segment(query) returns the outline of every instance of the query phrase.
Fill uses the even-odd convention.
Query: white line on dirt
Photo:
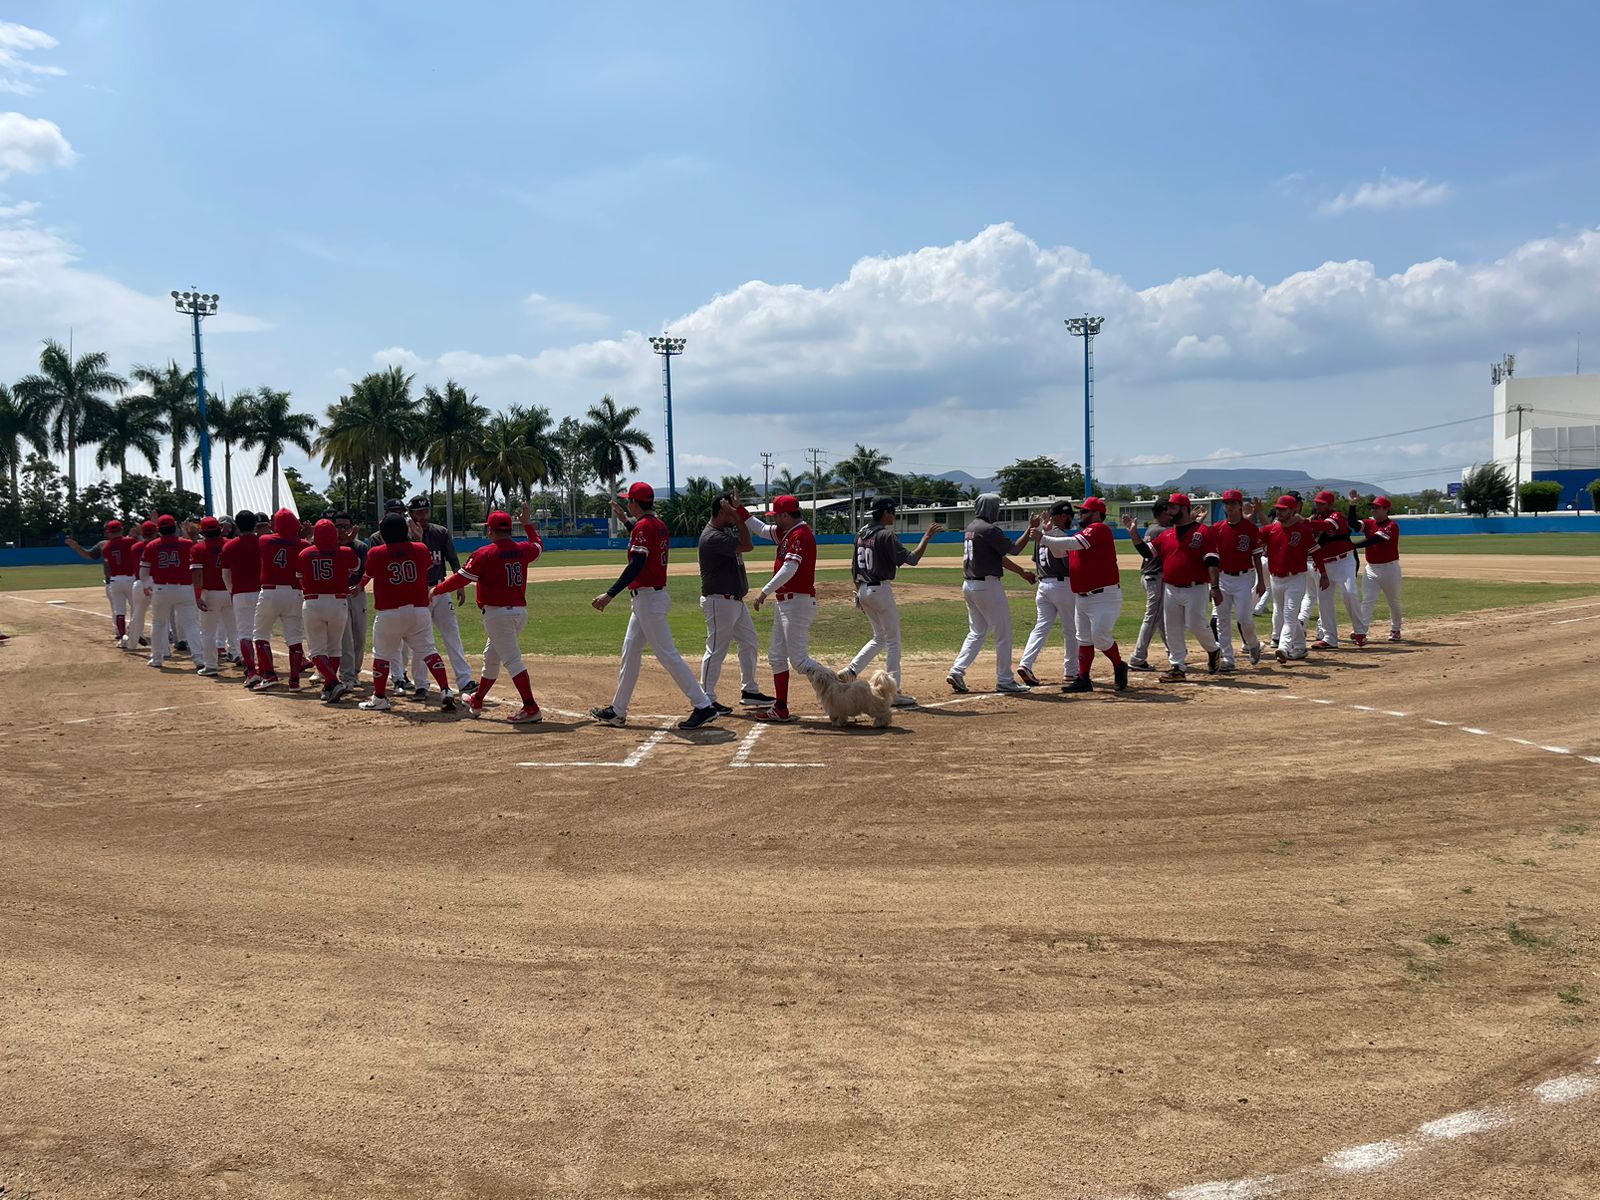
[[[110,616],[109,610],[98,612],[83,609],[68,605],[63,601],[41,601],[13,594],[5,594],[4,598],[40,606],[50,606],[103,619]]]
[[[669,725],[654,732],[631,753],[621,761],[580,761],[546,762],[531,761],[517,762],[516,766],[524,768],[595,768],[630,769],[638,767],[660,742],[665,739],[670,729]]]
[[[1454,1140],[1462,1137],[1503,1127],[1512,1120],[1508,1116],[1490,1111],[1478,1110],[1466,1110],[1424,1123],[1417,1130],[1424,1137],[1437,1140]]]
[[[1426,722],[1432,725],[1443,727],[1454,727],[1456,723],[1432,718],[1423,718]]]
[[[1393,1141],[1381,1141],[1336,1151],[1326,1156],[1322,1161],[1332,1170],[1343,1173],[1359,1173],[1373,1171],[1391,1166],[1403,1157],[1404,1149]]]
[[[1466,726],[1460,726],[1460,731],[1465,733],[1483,736],[1489,736],[1489,731],[1481,728]]]
[[[1541,1102],[1549,1104],[1563,1104],[1577,1100],[1596,1091],[1596,1081],[1592,1076],[1578,1075],[1571,1075],[1546,1081],[1536,1086],[1533,1091]]]
[[[1596,620],[1600,620],[1600,614],[1583,617],[1566,619],[1553,622],[1554,625],[1561,625]]]

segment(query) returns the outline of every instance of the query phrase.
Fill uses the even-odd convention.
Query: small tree
[[[1561,483],[1549,480],[1536,480],[1523,483],[1519,489],[1521,511],[1530,513],[1553,512],[1558,507],[1562,491]]]
[[[1512,485],[1509,475],[1503,466],[1493,462],[1476,466],[1464,477],[1459,494],[1459,500],[1463,509],[1472,515],[1487,516],[1497,512],[1509,511],[1512,499]]]
[[[1586,489],[1590,495],[1591,499],[1591,506],[1593,510],[1600,511],[1600,478],[1592,481],[1588,484]]]
[[[1084,485],[1082,469],[1077,463],[1065,468],[1054,459],[1047,456],[1018,460],[996,472],[993,479],[1003,498],[1010,500],[1038,496],[1081,496]]]

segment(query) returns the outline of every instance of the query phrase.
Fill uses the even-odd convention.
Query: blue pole
[[[1093,495],[1092,454],[1092,403],[1091,356],[1092,334],[1086,331],[1084,338],[1085,353],[1084,360],[1085,416],[1084,477],[1084,496]]]
[[[669,497],[675,497],[675,471],[673,441],[672,400],[670,370],[671,349],[663,353],[667,448],[667,463],[669,475]]]
[[[196,367],[196,379],[199,425],[199,438],[203,488],[204,515],[214,515],[211,472],[209,425],[204,382],[200,324],[200,314],[196,305],[191,309]]]

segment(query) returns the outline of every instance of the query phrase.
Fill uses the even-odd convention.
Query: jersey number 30
[[[417,564],[413,561],[409,559],[387,563],[389,583],[394,586],[415,583],[418,579]]]

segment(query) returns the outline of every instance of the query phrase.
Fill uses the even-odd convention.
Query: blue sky
[[[675,371],[680,475],[752,469],[764,448],[798,469],[803,446],[879,445],[906,469],[987,471],[1023,453],[1082,457],[1080,359],[1059,320],[1089,307],[1108,315],[1098,348],[1098,458],[1111,478],[1160,480],[1190,459],[1384,434],[1488,413],[1487,362],[1514,350],[1522,374],[1568,372],[1582,331],[1600,360],[1600,156],[1592,53],[1600,23],[1592,6],[1455,4],[1194,5],[936,4],[604,6],[12,3],[0,20],[0,280],[0,376],[25,374],[45,335],[109,350],[120,365],[189,352],[166,291],[195,285],[222,293],[225,312],[208,326],[208,375],[231,388],[272,383],[318,414],[364,371],[397,361],[428,383],[453,375],[493,406],[532,401],[572,414],[610,390],[660,433],[659,373],[641,338],[668,325],[691,340]],[[1452,477],[1488,452],[1487,420],[1345,448],[1244,461],[1351,473],[1398,489]]]

